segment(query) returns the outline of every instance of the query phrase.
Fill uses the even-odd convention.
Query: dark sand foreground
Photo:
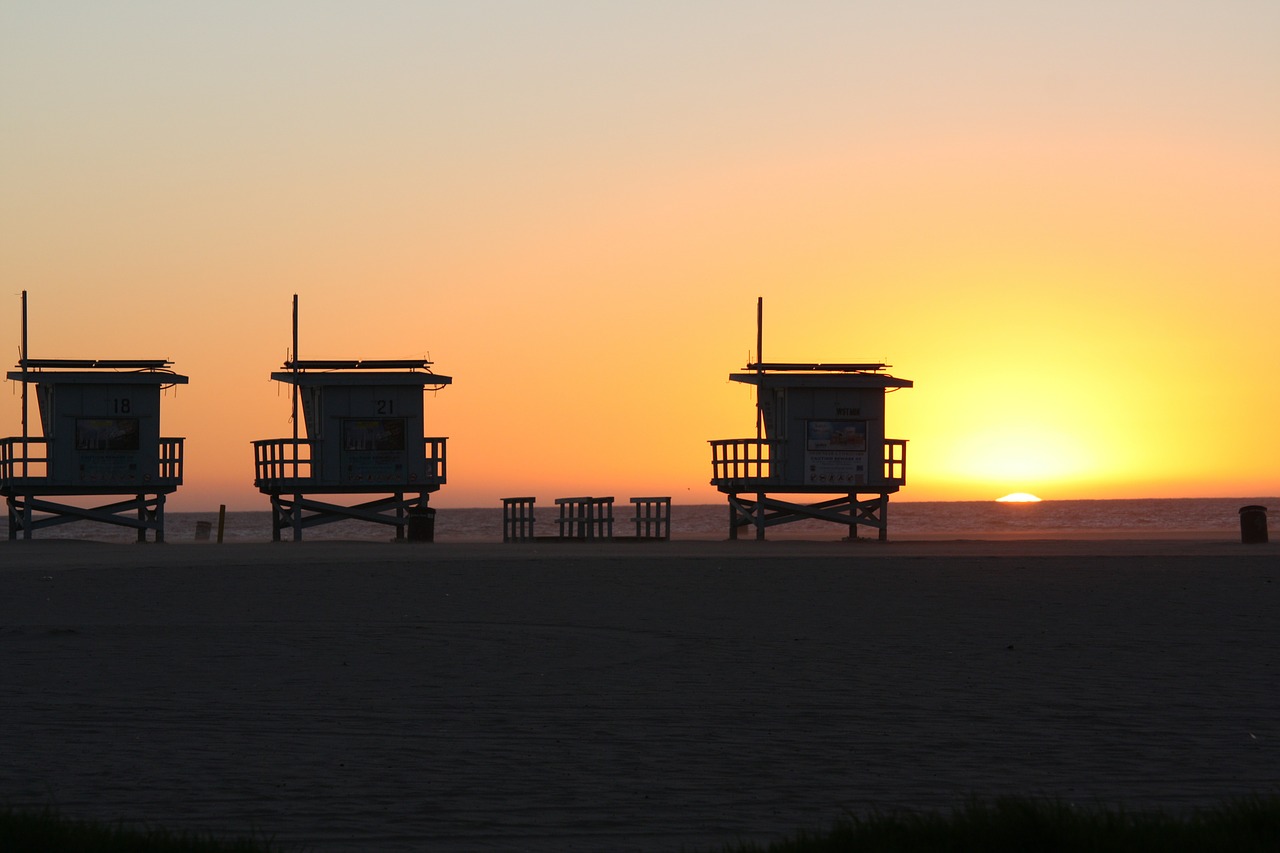
[[[945,809],[972,795],[1020,794],[1175,810],[1251,793],[1280,793],[1280,547],[1221,540],[1097,542],[695,543],[513,546],[466,544],[101,545],[63,542],[0,543],[0,806],[58,808],[66,815],[224,834],[256,833],[311,850],[709,850],[734,839],[768,840],[803,829],[824,830],[844,812],[899,808]]]

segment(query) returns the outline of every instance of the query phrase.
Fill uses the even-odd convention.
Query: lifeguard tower
[[[35,359],[27,357],[26,330],[26,296],[23,292],[23,339],[18,366],[6,378],[21,382],[23,436],[0,439],[0,491],[8,503],[9,539],[30,539],[36,530],[77,521],[91,521],[136,529],[138,542],[146,542],[149,529],[158,543],[164,540],[164,499],[182,484],[184,438],[160,437],[161,390],[188,382],[188,377],[174,373],[165,359]],[[35,388],[42,430],[38,437],[28,434],[28,390]],[[71,497],[125,496],[102,505],[86,507],[64,502]]]
[[[294,541],[301,541],[303,529],[342,520],[358,520],[394,526],[396,539],[403,539],[407,524],[412,538],[431,539],[429,496],[446,482],[446,438],[424,436],[424,391],[451,385],[452,378],[433,373],[429,360],[301,360],[297,358],[297,302],[294,298],[294,353],[270,379],[292,385],[294,437],[253,441],[255,453],[255,486],[271,499],[274,541],[280,541],[282,530],[292,529]],[[365,494],[383,496],[351,505],[318,498]],[[299,402],[305,423],[306,437],[298,436]]]
[[[736,540],[741,528],[754,525],[757,539],[764,539],[768,527],[806,519],[818,519],[847,526],[849,539],[858,539],[858,524],[877,529],[880,541],[887,538],[888,497],[906,483],[906,440],[885,437],[885,402],[887,393],[912,386],[913,382],[887,374],[885,364],[767,363],[760,359],[761,341],[757,338],[757,362],[746,365],[745,372],[729,374],[732,381],[755,385],[757,398],[757,434],[755,438],[712,440],[713,485],[727,494],[730,512],[729,537]],[[813,503],[803,502],[808,496],[836,495]],[[781,496],[796,496],[801,500],[784,500]]]

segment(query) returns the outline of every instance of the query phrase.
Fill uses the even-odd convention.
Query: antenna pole
[[[756,437],[758,446],[762,439],[762,413],[760,405],[763,391],[762,379],[763,373],[763,358],[762,351],[763,329],[763,297],[758,297],[757,304],[757,338],[756,345],[757,399],[756,428]]]
[[[22,375],[22,443],[23,447],[22,474],[24,480],[28,475],[28,460],[29,456],[28,443],[29,437],[28,414],[29,409],[28,398],[28,331],[27,308],[27,290],[22,290],[21,295],[21,340],[20,363]]]
[[[295,480],[298,476],[298,462],[299,450],[298,445],[299,435],[298,418],[299,396],[298,331],[298,296],[295,292],[292,301],[292,367],[294,376],[292,402],[293,444],[293,473]]]

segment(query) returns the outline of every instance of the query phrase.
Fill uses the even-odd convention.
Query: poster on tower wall
[[[865,421],[809,420],[806,427],[805,484],[843,489],[866,485],[868,472],[867,426]]]
[[[76,481],[82,485],[95,486],[129,485],[141,482],[142,473],[139,468],[139,455],[141,430],[139,418],[77,418],[75,422]]]
[[[352,418],[342,420],[342,483],[349,485],[395,485],[407,482],[405,443],[406,427],[404,418]]]

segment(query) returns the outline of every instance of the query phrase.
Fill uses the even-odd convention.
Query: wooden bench
[[[535,497],[517,497],[503,498],[503,542],[510,542],[530,541],[534,539],[534,528],[535,518],[534,513]]]
[[[633,497],[629,500],[634,506],[634,516],[630,519],[635,525],[635,535],[637,539],[649,539],[668,540],[670,536],[671,497]]]
[[[559,511],[557,522],[559,538],[582,540],[611,539],[613,535],[613,497],[586,497],[555,498]]]

